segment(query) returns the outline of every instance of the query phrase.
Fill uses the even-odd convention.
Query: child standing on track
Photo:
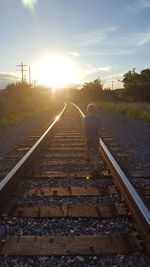
[[[96,104],[89,104],[87,107],[87,116],[85,116],[84,121],[84,127],[86,140],[87,150],[87,161],[89,161],[91,163],[92,167],[92,175],[96,175],[96,177],[99,173],[98,168],[99,166],[98,161],[99,143],[99,139],[100,133],[102,126],[100,119],[97,115],[97,109],[95,105]]]

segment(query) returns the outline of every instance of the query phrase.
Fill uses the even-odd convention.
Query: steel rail
[[[19,182],[20,179],[22,174],[27,170],[27,168],[32,162],[35,156],[41,149],[46,142],[47,140],[53,132],[57,125],[59,120],[62,116],[63,115],[65,110],[66,110],[67,105],[66,102],[62,110],[58,116],[57,116],[53,122],[38,140],[29,150],[23,157],[13,168],[4,178],[0,183],[0,209],[2,209],[4,204],[9,201],[9,197],[11,192],[13,191],[14,187],[16,187],[16,183]]]
[[[103,156],[118,185],[125,200],[132,215],[133,216],[136,223],[136,227],[142,236],[144,242],[145,248],[150,258],[150,212],[143,201],[140,197],[127,177],[120,167],[119,165],[110,152],[106,146],[101,138],[100,139],[100,148],[103,154]],[[84,119],[85,116],[78,106],[71,102],[71,104],[75,106],[78,110],[79,111],[82,118]]]

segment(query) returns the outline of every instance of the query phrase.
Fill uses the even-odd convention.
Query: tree
[[[150,69],[147,69],[143,70],[139,73],[136,72],[134,68],[131,72],[131,70],[124,74],[123,82],[124,84],[125,92],[127,97],[132,100],[143,101],[150,101]]]
[[[29,101],[29,97],[30,87],[28,83],[24,82],[22,83],[21,82],[14,84],[10,84],[5,88],[5,92],[9,98],[13,101],[18,102],[27,102]]]
[[[95,100],[100,97],[101,93],[103,89],[103,86],[100,79],[99,78],[97,79],[92,82],[84,83],[83,87],[81,89],[83,98],[89,99],[91,100]]]

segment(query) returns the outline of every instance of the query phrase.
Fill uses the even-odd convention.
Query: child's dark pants
[[[93,165],[94,166],[94,170],[98,169],[98,160],[99,144],[99,138],[95,139],[88,138],[86,141],[87,147],[87,155],[89,159]]]

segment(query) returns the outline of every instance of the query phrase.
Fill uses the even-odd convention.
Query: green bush
[[[6,126],[22,120],[37,113],[42,111],[48,109],[54,105],[54,102],[49,91],[46,91],[42,88],[31,88],[28,84],[24,82],[25,83],[20,83],[12,84],[8,85],[4,91],[0,94],[0,126]]]

